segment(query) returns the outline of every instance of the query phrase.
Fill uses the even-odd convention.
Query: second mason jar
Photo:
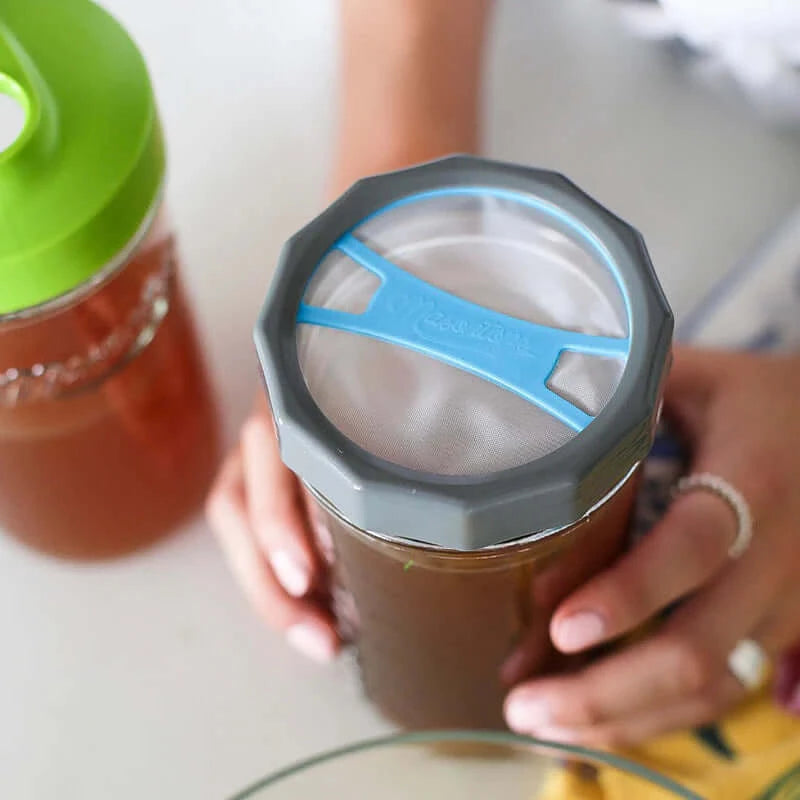
[[[673,321],[639,234],[556,173],[461,156],[362,181],[286,244],[256,335],[284,460],[305,485],[318,542],[330,565],[330,596],[343,634],[356,643],[366,692],[391,719],[412,728],[501,726],[505,682],[568,666],[549,643],[548,628],[552,612],[567,593],[612,561],[624,545],[639,466],[650,446],[669,357]],[[510,664],[507,657],[523,643],[524,656]]]
[[[183,291],[175,245],[162,203],[166,168],[165,149],[152,86],[144,60],[123,27],[91,0],[4,0],[0,5],[0,92],[19,107],[23,123],[11,144],[0,143],[0,527],[31,547],[59,557],[94,559],[119,556],[151,544],[199,511],[216,467],[218,444],[216,408],[187,297]]]

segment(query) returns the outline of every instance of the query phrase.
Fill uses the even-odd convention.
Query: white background
[[[80,566],[48,561],[0,537],[0,796],[80,800],[219,799],[294,758],[386,729],[360,696],[349,663],[323,670],[296,655],[252,616],[231,581],[205,525],[200,522],[145,554],[110,565]],[[685,64],[674,52],[630,40],[608,6],[593,0],[501,2],[487,71],[487,149],[491,155],[561,169],[644,232],[670,298],[680,314],[800,197],[800,135],[772,129],[732,93],[717,95],[691,81]],[[336,21],[334,0],[105,0],[142,46],[151,68],[170,145],[170,200],[192,293],[220,392],[229,439],[244,415],[258,377],[249,332],[282,240],[320,208],[334,122]]]

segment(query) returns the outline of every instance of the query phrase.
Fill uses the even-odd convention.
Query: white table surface
[[[35,555],[0,536],[0,795],[4,798],[78,800],[219,800],[287,761],[388,729],[362,699],[348,662],[327,669],[310,664],[257,622],[234,587],[206,526],[200,521],[147,553],[114,563],[89,566],[61,563]],[[714,278],[732,265],[800,196],[800,134],[773,129],[734,94],[720,95],[694,83],[675,54],[629,39],[608,7],[593,0],[502,2],[494,31],[487,85],[487,151],[494,156],[559,168],[642,229],[676,310],[683,313]],[[257,379],[249,332],[282,240],[320,207],[335,115],[335,2],[329,0],[105,0],[142,46],[151,67],[171,148],[170,204],[180,237],[190,286],[221,395],[229,440],[243,417]]]

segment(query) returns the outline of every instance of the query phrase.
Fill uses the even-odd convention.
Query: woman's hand
[[[270,412],[263,394],[259,394],[252,413],[242,428],[239,442],[223,464],[207,503],[207,515],[233,573],[253,607],[268,625],[286,633],[289,642],[317,661],[331,661],[339,647],[339,640],[323,590],[324,573],[322,561],[315,547],[303,493],[297,480],[281,461]]]
[[[551,639],[563,653],[576,653],[632,632],[680,599],[683,603],[651,633],[604,656],[574,674],[542,677],[517,686],[506,701],[506,717],[512,729],[544,738],[595,745],[626,746],[670,730],[690,727],[717,719],[745,695],[745,690],[727,668],[727,656],[742,639],[754,639],[775,659],[800,639],[800,357],[773,357],[679,349],[666,391],[666,413],[683,431],[693,451],[692,472],[718,474],[739,490],[751,506],[755,533],[749,549],[736,561],[727,553],[737,534],[737,518],[724,499],[705,491],[691,491],[676,499],[663,519],[633,550],[561,602],[551,622]]]

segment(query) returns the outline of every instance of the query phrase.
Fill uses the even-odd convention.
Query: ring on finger
[[[730,653],[727,660],[728,669],[744,688],[750,691],[756,691],[764,686],[767,678],[769,667],[769,658],[763,647],[756,640],[746,638],[739,641]]]
[[[691,491],[700,490],[711,492],[725,501],[735,514],[737,522],[737,530],[735,538],[728,551],[729,558],[736,559],[740,558],[748,548],[753,538],[753,526],[752,515],[749,504],[740,491],[722,477],[709,473],[696,473],[682,478],[677,484],[673,492],[674,497]]]

